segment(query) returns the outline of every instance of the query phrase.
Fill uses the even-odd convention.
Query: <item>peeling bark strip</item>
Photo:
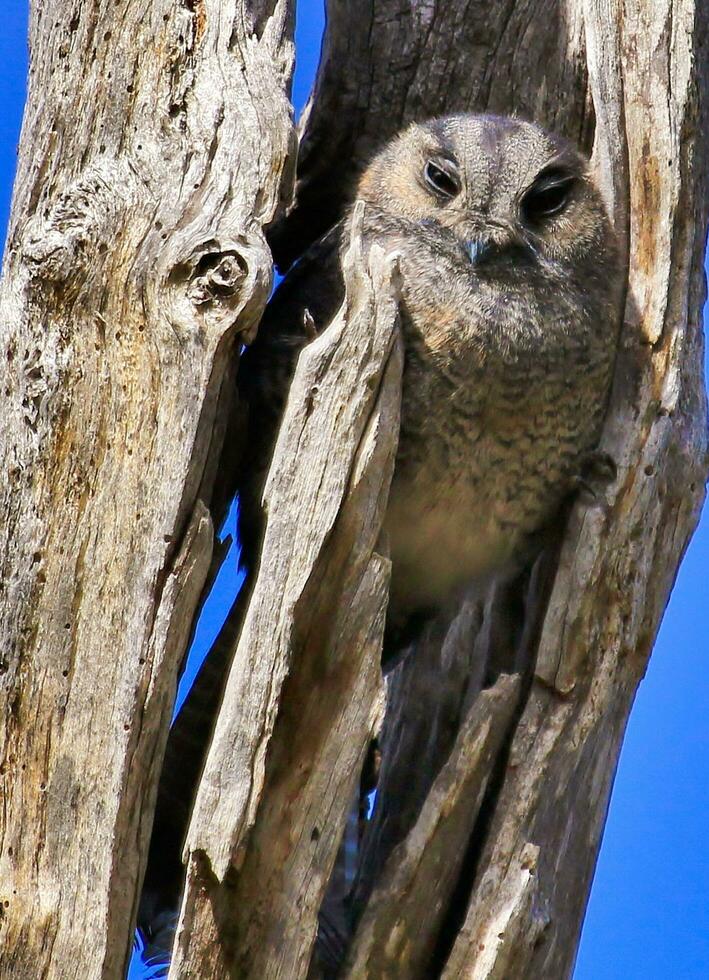
[[[506,737],[519,694],[519,678],[502,675],[493,688],[481,693],[462,724],[449,758],[431,788],[415,825],[405,839],[390,855],[358,929],[343,976],[352,980],[427,976],[437,940],[494,765]]]
[[[249,335],[259,318],[272,281],[271,257],[262,231],[289,195],[293,140],[288,91],[292,60],[290,5],[283,0],[252,24],[247,4],[233,0],[197,0],[85,4],[48,0],[32,5],[29,91],[0,300],[3,408],[0,424],[2,543],[0,554],[3,720],[0,751],[3,804],[0,820],[0,976],[11,978],[122,978],[178,665],[209,563],[213,529],[197,491],[208,501],[212,458],[220,449],[212,435],[216,405],[235,335]]]
[[[385,510],[398,436],[402,352],[398,331],[394,259],[375,249],[363,256],[361,237],[362,205],[355,207],[351,244],[344,262],[346,301],[330,327],[301,353],[264,496],[268,515],[260,568],[236,652],[188,834],[188,879],[170,977],[306,977],[317,926],[317,916],[368,742],[381,720],[381,646],[388,586],[388,563],[374,552]]]

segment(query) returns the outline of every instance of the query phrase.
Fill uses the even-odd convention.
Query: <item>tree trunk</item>
[[[273,264],[262,232],[289,194],[294,145],[288,96],[292,60],[291,11],[287,0],[254,7],[234,0],[199,0],[79,4],[48,0],[32,3],[29,89],[0,300],[5,408],[0,426],[5,473],[2,489],[2,752],[3,806],[0,821],[0,976],[10,978],[123,977],[177,672],[210,560],[213,532],[207,508],[223,428],[225,376],[235,338],[252,335],[270,290]]]
[[[289,262],[338,216],[367,155],[408,121],[454,110],[516,112],[567,136],[588,151],[621,240],[628,285],[614,393],[601,446],[618,466],[613,486],[572,504],[561,540],[519,581],[438,620],[388,680],[385,719],[378,663],[388,578],[385,542],[378,539],[396,447],[401,360],[396,322],[397,261],[380,254],[362,255],[356,211],[346,272],[347,302],[331,326],[300,360],[267,489],[269,516],[260,577],[255,582],[188,835],[187,882],[171,977],[314,977],[324,968],[310,954],[368,741],[381,727],[383,755],[376,812],[363,831],[351,899],[351,933],[342,938],[342,976],[355,977],[563,978],[570,975],[625,724],[684,548],[699,516],[707,468],[702,352],[703,253],[709,205],[707,9],[697,0],[508,0],[496,3],[409,4],[396,0],[330,0],[321,68],[302,132],[295,204],[270,234],[275,254]],[[1,299],[7,408],[4,418],[3,685],[7,695],[2,773],[6,789],[0,835],[3,910],[0,976],[118,976],[124,965],[176,674],[211,551],[210,501],[228,401],[227,366],[235,336],[248,337],[258,322],[270,284],[271,262],[262,231],[288,196],[292,138],[286,95],[291,61],[289,5],[206,0],[72,10],[53,0],[33,9],[30,89]]]

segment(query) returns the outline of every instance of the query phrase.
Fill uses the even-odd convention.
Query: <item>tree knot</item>
[[[245,343],[250,343],[253,338],[270,290],[272,279],[272,263],[270,253],[261,233],[218,240],[212,237],[191,248],[190,252],[176,261],[167,251],[167,283],[170,300],[168,315],[173,325],[181,333],[191,334],[195,329],[221,334],[236,324]],[[177,235],[175,244],[179,250],[182,243],[181,236]]]
[[[194,305],[203,306],[208,304],[228,302],[236,293],[248,274],[248,267],[243,257],[233,251],[213,252],[204,254],[197,264],[188,293]]]

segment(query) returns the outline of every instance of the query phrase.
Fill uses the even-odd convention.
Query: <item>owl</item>
[[[461,587],[512,573],[530,556],[538,536],[569,492],[598,439],[609,391],[617,337],[620,276],[614,233],[585,158],[568,143],[525,121],[487,115],[455,115],[408,127],[373,159],[361,178],[356,195],[364,204],[364,241],[399,255],[402,281],[401,322],[405,354],[399,447],[384,525],[390,547],[392,567],[388,620],[389,636],[415,617],[435,611]],[[271,303],[255,343],[242,358],[238,391],[249,412],[247,451],[241,490],[243,538],[248,556],[258,550],[261,491],[298,354],[311,335],[327,327],[345,296],[340,257],[346,242],[345,221],[312,248],[287,277]]]
[[[382,149],[361,175],[354,198],[364,202],[364,249],[373,244],[398,254],[401,277],[400,319],[404,348],[400,437],[384,526],[388,537],[392,567],[387,627],[388,638],[406,634],[407,624],[438,609],[462,588],[512,573],[533,554],[534,542],[572,489],[599,437],[613,370],[622,279],[614,233],[585,158],[567,142],[521,119],[467,114],[413,124]],[[262,529],[261,494],[299,352],[314,335],[327,327],[345,297],[340,255],[347,244],[346,216],[294,265],[270,302],[254,344],[243,355],[238,375],[239,411],[249,413],[240,470],[240,535],[247,565],[255,566]],[[139,922],[149,933],[150,919],[165,924],[165,909],[178,903],[180,875],[180,850],[198,774],[221,691],[226,662],[207,662],[170,738],[156,813],[156,824]]]

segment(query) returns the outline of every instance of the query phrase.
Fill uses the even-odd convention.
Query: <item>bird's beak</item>
[[[464,247],[465,251],[469,258],[472,265],[481,265],[491,253],[491,240],[485,236],[477,236],[465,242]]]

